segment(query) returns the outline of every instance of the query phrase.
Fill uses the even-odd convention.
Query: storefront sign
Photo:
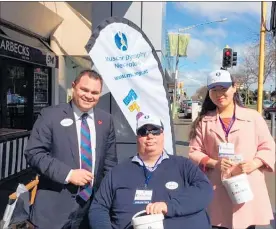
[[[53,53],[49,52],[44,52],[44,50],[37,49],[26,45],[16,41],[10,39],[0,35],[0,56],[3,56],[10,57],[34,63],[41,64],[45,66],[58,68],[58,58]]]
[[[164,125],[164,130],[165,138],[164,147],[168,154],[175,154],[174,133],[167,90],[166,89],[166,83],[160,61],[153,46],[143,31],[136,25],[132,22],[124,18],[111,17],[103,21],[92,34],[86,48],[95,66],[103,78],[105,83],[109,89],[135,134],[136,132],[136,120],[143,114],[151,114],[160,117]]]

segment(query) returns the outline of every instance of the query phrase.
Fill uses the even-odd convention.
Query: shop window
[[[28,105],[27,107],[28,97],[28,80],[26,76],[25,66],[7,64],[6,67],[5,82],[1,81],[5,84],[6,104],[6,121],[3,125],[7,128],[26,129],[26,120]]]
[[[7,104],[23,104],[27,103],[27,92],[26,90],[27,86],[27,82],[25,76],[24,69],[25,71],[24,67],[16,66],[8,66],[7,71],[8,71],[7,86],[8,87],[7,94]]]
[[[39,67],[34,69],[34,96],[33,94],[34,102],[34,114],[36,114],[44,107],[49,106],[50,102],[49,101],[49,69],[47,68],[43,68]]]

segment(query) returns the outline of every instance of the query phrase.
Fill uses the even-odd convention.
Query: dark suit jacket
[[[35,169],[40,175],[38,189],[32,211],[31,216],[31,221],[41,229],[61,229],[64,224],[68,222],[72,216],[72,212],[81,207],[76,198],[78,187],[72,184],[64,184],[67,176],[70,170],[80,168],[79,157],[79,150],[75,120],[71,103],[68,103],[46,108],[42,110],[35,123],[25,151],[25,154],[28,164]],[[95,108],[94,113],[96,136],[96,158],[94,174],[94,190],[97,190],[104,175],[108,171],[117,164],[116,144],[114,127],[111,115],[100,109]],[[59,123],[65,118],[75,121],[71,126],[63,126]]]

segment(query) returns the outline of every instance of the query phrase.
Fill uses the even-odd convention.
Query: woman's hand
[[[263,166],[263,162],[260,159],[256,158],[248,162],[244,162],[239,164],[240,167],[243,173],[249,174],[251,173],[262,166]]]
[[[234,165],[229,159],[225,158],[222,158],[218,160],[215,166],[215,168],[219,169],[222,173],[230,173],[230,168]]]
[[[238,164],[236,165],[234,165],[231,169],[231,176],[236,176],[242,174],[243,172],[240,165]]]

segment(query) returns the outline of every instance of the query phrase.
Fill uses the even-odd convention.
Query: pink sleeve
[[[267,171],[272,172],[274,171],[275,159],[275,142],[271,135],[267,124],[263,118],[260,114],[258,114],[256,120],[256,127],[258,144],[257,148],[257,152],[255,156],[255,157],[260,159],[264,164],[265,165],[264,167]]]
[[[208,156],[205,151],[203,138],[202,131],[202,123],[200,123],[196,129],[196,134],[195,138],[191,139],[189,146],[189,157],[190,159],[198,164],[199,164],[204,157]]]

